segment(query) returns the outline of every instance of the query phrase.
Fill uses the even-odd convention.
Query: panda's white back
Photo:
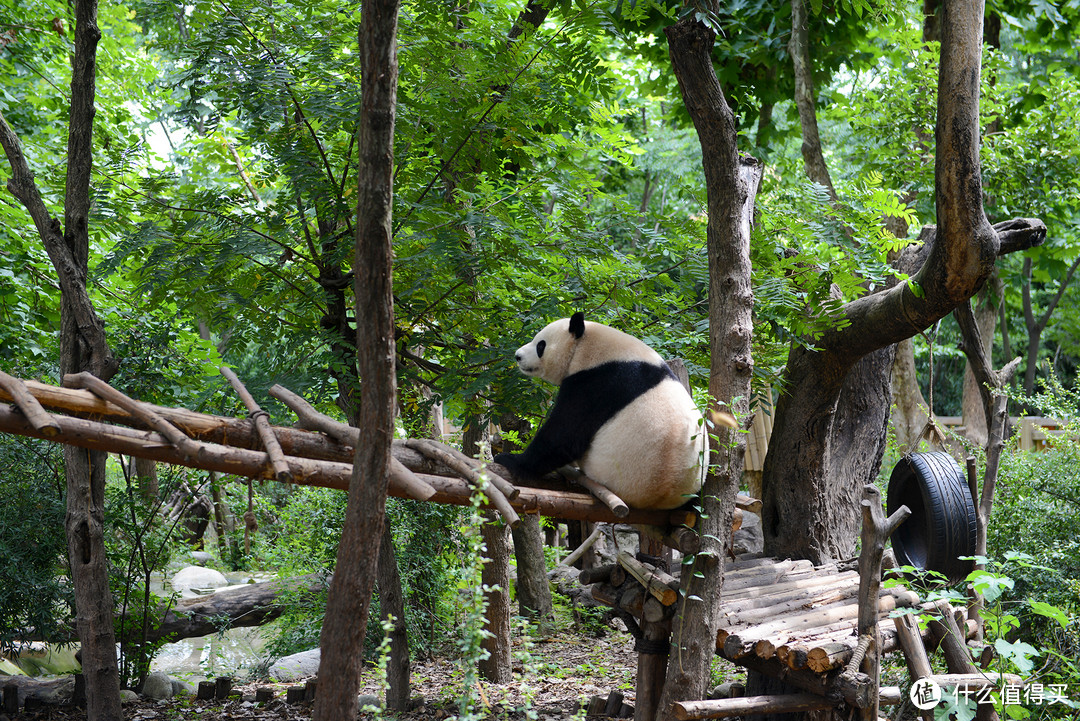
[[[697,493],[702,484],[708,455],[707,435],[698,410],[690,396],[678,381],[669,378],[638,397],[601,427],[580,464],[586,475],[608,488],[632,507],[666,509],[681,506]]]

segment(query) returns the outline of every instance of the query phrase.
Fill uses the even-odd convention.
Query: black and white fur
[[[494,460],[522,478],[537,478],[566,464],[577,463],[585,474],[609,489],[632,507],[666,509],[682,505],[701,489],[708,450],[705,426],[692,398],[656,352],[640,340],[608,326],[584,320],[583,312],[551,323],[515,353],[520,372],[560,386],[552,411],[527,448],[521,454],[499,454]]]

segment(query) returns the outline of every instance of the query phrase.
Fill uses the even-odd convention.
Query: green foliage
[[[5,540],[5,551],[0,556],[0,652],[15,651],[21,642],[39,638],[56,643],[63,643],[72,639],[73,621],[71,587],[60,580],[67,575],[67,546],[64,531],[65,500],[63,488],[62,455],[60,447],[53,444],[0,435],[0,468],[4,468],[4,478],[0,486],[0,534]]]

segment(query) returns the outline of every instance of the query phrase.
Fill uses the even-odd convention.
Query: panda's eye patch
[[[546,346],[546,341],[542,340],[538,342],[536,349],[536,353],[538,358],[542,357]]]

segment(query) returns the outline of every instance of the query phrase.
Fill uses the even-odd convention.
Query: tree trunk
[[[992,271],[997,256],[1042,242],[1046,227],[1039,221],[1021,219],[993,228],[983,213],[980,179],[978,105],[981,54],[982,6],[950,1],[943,8],[936,136],[936,191],[938,226],[922,251],[925,260],[910,281],[845,304],[837,315],[838,325],[815,341],[815,351],[793,345],[786,371],[786,392],[781,398],[763,474],[763,525],[767,553],[826,562],[848,554],[853,547],[858,520],[857,491],[880,459],[880,447],[849,447],[852,427],[862,425],[870,438],[883,431],[884,418],[873,414],[866,422],[838,410],[848,373],[862,357],[909,337],[931,325],[977,291]],[[887,389],[887,382],[872,381],[873,389]],[[889,364],[875,362],[881,373],[888,374]],[[843,456],[855,460],[859,453],[866,457],[852,466]]]
[[[516,589],[519,615],[539,624],[542,634],[551,630],[554,615],[550,586],[548,579],[544,552],[545,534],[541,529],[539,513],[521,514],[521,523],[512,530],[512,535],[517,571]],[[499,420],[500,427],[505,430],[529,431],[530,426],[528,422],[513,414],[504,414]],[[516,446],[504,443],[503,453],[517,450]]]
[[[792,0],[791,5],[792,31],[788,46],[789,52],[792,58],[795,82],[795,99],[800,121],[803,139],[801,149],[807,174],[810,179],[826,188],[833,203],[838,199],[822,150],[816,115],[816,98],[814,90],[808,32],[808,18],[804,0]]]
[[[359,435],[342,537],[339,543],[335,576],[329,592],[321,640],[320,682],[312,717],[316,721],[356,718],[363,642],[377,564],[377,550],[381,540],[395,417],[395,357],[392,282],[392,199],[393,143],[396,107],[397,71],[396,39],[398,0],[371,0],[363,5],[359,37],[362,70],[356,241],[354,264],[354,292],[356,299],[358,366],[362,389]]]
[[[985,447],[988,439],[988,425],[981,392],[969,359],[965,365],[962,399],[962,415],[965,437],[978,447]],[[994,295],[1001,296],[1000,288],[996,289],[991,285],[1001,285],[995,272],[991,282],[984,286],[974,298],[974,316],[978,326],[982,346],[982,354],[990,358],[998,309],[992,306],[991,291],[995,290]]]
[[[909,338],[897,343],[892,371],[892,404],[893,410],[890,420],[898,450],[901,454],[913,452],[917,449],[920,435],[928,420],[927,405],[918,383],[918,372],[915,365],[913,340]]]
[[[546,563],[543,547],[543,534],[540,527],[540,515],[535,513],[521,514],[521,523],[512,530],[514,552],[517,564],[517,578],[516,591],[519,615],[539,625],[541,632],[545,633],[550,629],[553,613],[551,593],[546,571]]]
[[[488,657],[479,661],[479,670],[482,677],[491,682],[501,684],[510,682],[512,674],[512,662],[510,638],[509,561],[508,527],[492,512],[486,512],[480,529],[486,550],[482,576],[482,582],[486,590],[487,606],[485,629],[489,635],[482,641],[482,648],[488,652]]]
[[[384,619],[393,616],[390,632],[391,645],[387,671],[387,679],[388,687],[386,705],[389,710],[406,711],[410,700],[410,652],[405,615],[405,607],[391,529],[388,517],[384,522],[383,536],[379,548],[378,571],[378,584],[380,608]]]
[[[749,244],[754,201],[761,175],[760,164],[739,158],[734,117],[712,68],[711,52],[716,34],[690,15],[665,30],[673,68],[702,147],[708,203],[707,239],[710,274],[710,348],[712,361],[709,392],[721,407],[746,421],[749,409],[751,372],[752,295]],[[709,474],[702,492],[701,547],[692,567],[684,567],[683,578],[695,578],[696,587],[689,588],[680,603],[664,687],[657,707],[661,718],[670,718],[676,701],[705,698],[710,666],[715,653],[716,621],[714,614],[723,581],[722,564],[728,549],[735,496],[742,470],[746,436],[737,429],[709,428],[719,436],[711,442],[716,472]]]
[[[57,272],[61,293],[60,374],[87,371],[107,381],[118,368],[107,343],[103,324],[97,316],[86,290],[89,248],[90,184],[96,71],[96,49],[100,34],[97,24],[97,6],[94,0],[75,2],[75,50],[73,58],[63,236],[60,223],[52,217],[40,195],[17,138],[0,115],[0,139],[12,169],[7,189],[26,207]],[[87,718],[91,721],[121,719],[119,677],[104,538],[105,453],[70,447],[64,448],[67,501],[66,526],[70,567],[86,683]]]

